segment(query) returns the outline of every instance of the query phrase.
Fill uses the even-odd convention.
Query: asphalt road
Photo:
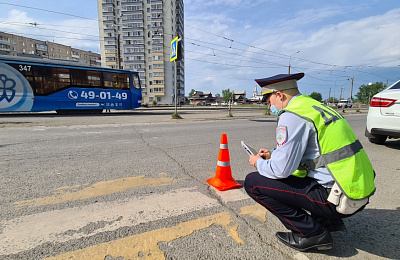
[[[60,116],[53,113],[13,114],[0,114],[0,259],[263,259],[400,259],[399,246],[400,223],[399,216],[400,195],[398,190],[399,176],[400,140],[389,140],[382,146],[371,144],[364,136],[366,113],[357,113],[353,110],[346,110],[345,116],[353,128],[370,158],[377,174],[376,181],[377,190],[367,208],[358,214],[345,220],[348,231],[333,233],[335,247],[330,251],[300,253],[279,243],[274,232],[286,230],[271,214],[248,198],[243,189],[220,192],[209,186],[205,180],[214,176],[218,156],[221,134],[226,133],[228,138],[232,175],[240,184],[253,169],[248,163],[248,156],[239,144],[243,139],[256,148],[274,148],[276,117],[263,115],[263,109],[233,109],[233,117],[228,117],[226,109],[206,108],[190,108],[178,110],[183,119],[171,119],[172,109],[155,108],[98,115],[80,115]]]

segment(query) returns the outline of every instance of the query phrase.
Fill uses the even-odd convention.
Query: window
[[[154,80],[154,84],[157,85],[163,85],[164,84],[164,80]]]
[[[400,89],[400,82],[396,84],[391,87],[390,89]]]
[[[71,69],[71,85],[89,87],[87,86],[96,87],[101,87],[101,73],[100,71],[80,70],[75,69]]]
[[[35,95],[48,95],[56,92],[61,90],[70,85],[70,78],[69,69],[63,68],[55,68],[43,66],[35,66],[33,71],[34,75],[35,87],[36,91]]]
[[[164,64],[154,64],[153,67],[154,65],[154,69],[159,69],[164,68]]]
[[[130,89],[129,84],[129,74],[127,73],[119,73],[103,72],[103,75],[104,87],[109,88],[115,88],[124,90],[128,90]]]

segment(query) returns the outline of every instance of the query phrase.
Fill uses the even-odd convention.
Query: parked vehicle
[[[340,100],[340,102],[338,102],[337,107],[340,108],[342,107],[347,108],[351,108],[353,104],[352,100],[350,99],[346,100]]]
[[[395,83],[389,87],[373,96],[370,102],[370,105],[367,117],[367,124],[365,134],[368,138],[371,143],[381,144],[385,143],[387,138],[400,138],[400,80]]]

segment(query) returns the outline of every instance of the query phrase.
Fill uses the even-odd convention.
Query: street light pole
[[[291,62],[291,57],[296,54],[300,52],[301,51],[297,51],[297,52],[289,56],[290,57],[289,62],[288,70],[288,74],[290,74]]]
[[[353,100],[352,95],[353,90],[354,76],[351,78],[351,86],[350,95],[350,99]]]

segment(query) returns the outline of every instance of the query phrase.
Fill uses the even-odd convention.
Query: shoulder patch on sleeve
[[[287,130],[286,126],[278,126],[276,130],[276,135],[277,145],[278,147],[284,145],[286,143],[287,137]]]

